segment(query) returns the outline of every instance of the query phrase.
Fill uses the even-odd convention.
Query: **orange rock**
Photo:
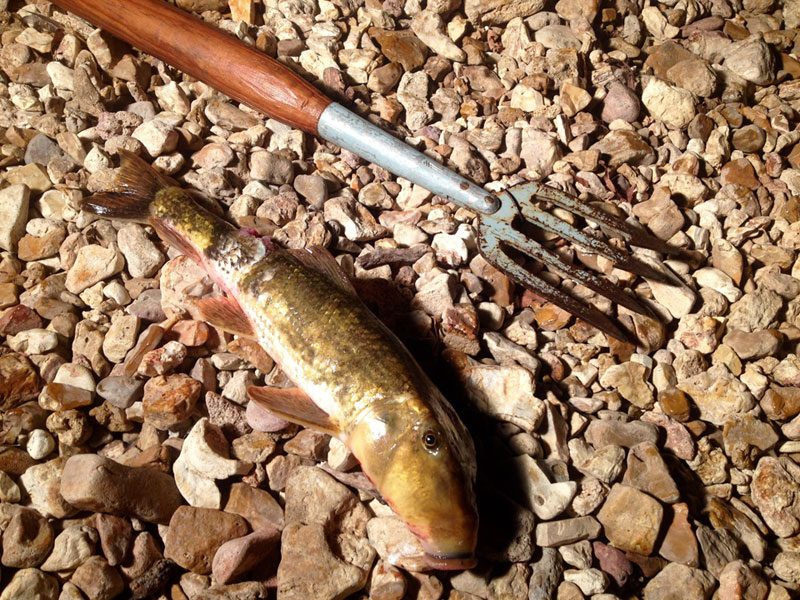
[[[160,376],[149,380],[144,386],[143,409],[145,422],[149,423],[158,429],[165,430],[183,422],[188,419],[195,406],[201,391],[201,383],[184,374],[175,374],[166,376]]]

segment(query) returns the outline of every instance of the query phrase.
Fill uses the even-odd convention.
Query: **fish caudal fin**
[[[112,190],[91,196],[82,201],[82,208],[94,214],[112,219],[130,220],[143,223],[147,223],[151,214],[150,205],[159,190],[170,186],[171,182],[165,177],[156,171],[142,159],[129,151],[120,150],[121,163],[114,180]]]
[[[318,407],[311,398],[298,388],[288,388],[290,389],[250,386],[247,390],[248,397],[259,406],[286,420],[303,426],[312,428],[335,437],[340,435],[340,430],[331,420],[329,415]]]

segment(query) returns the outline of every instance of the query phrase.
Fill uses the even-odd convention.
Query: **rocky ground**
[[[644,281],[546,235],[542,238],[569,259],[597,268],[650,303],[664,323],[628,313],[565,280],[562,286],[613,315],[641,340],[637,347],[610,339],[507,280],[476,253],[476,216],[331,146],[261,116],[41,0],[26,4],[0,0],[0,161],[0,529],[2,533],[1,599],[340,599],[661,599],[778,600],[794,597],[800,584],[800,248],[799,2],[766,0],[560,1],[526,0],[178,0],[178,4],[299,70],[331,95],[491,190],[537,179],[638,219],[657,236],[689,251],[684,262],[636,250],[642,260],[665,264],[685,282],[683,287]],[[80,198],[109,186],[120,148],[137,153],[205,198],[231,220],[291,247],[323,244],[333,251],[367,303],[399,333],[463,414],[479,447],[480,566],[463,573],[413,573],[396,566],[415,539],[372,494],[350,453],[337,440],[278,421],[247,406],[248,384],[290,385],[264,351],[191,318],[180,299],[214,291],[201,271],[140,225],[99,220],[79,210]]]

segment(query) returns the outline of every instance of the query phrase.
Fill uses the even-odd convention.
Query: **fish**
[[[149,224],[163,240],[202,266],[226,295],[192,300],[193,307],[209,324],[238,336],[257,341],[297,387],[286,389],[252,386],[247,390],[250,401],[293,423],[319,430],[341,440],[358,460],[363,471],[391,509],[418,539],[424,552],[416,558],[425,569],[454,570],[474,567],[479,522],[474,488],[477,468],[473,440],[456,412],[397,337],[363,303],[334,257],[325,248],[284,249],[230,223],[196,203],[189,193],[132,152],[120,151],[120,167],[109,190],[83,199],[81,208],[102,217]]]

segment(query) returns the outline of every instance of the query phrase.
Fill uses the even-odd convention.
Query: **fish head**
[[[447,570],[472,568],[476,562],[474,556],[477,541],[478,517],[474,491],[475,469],[474,447],[470,436],[450,406],[441,398],[445,406],[426,407],[418,411],[413,404],[397,403],[372,412],[359,423],[350,436],[349,444],[365,472],[393,511],[401,518],[420,541],[425,553],[422,558],[429,568]]]

